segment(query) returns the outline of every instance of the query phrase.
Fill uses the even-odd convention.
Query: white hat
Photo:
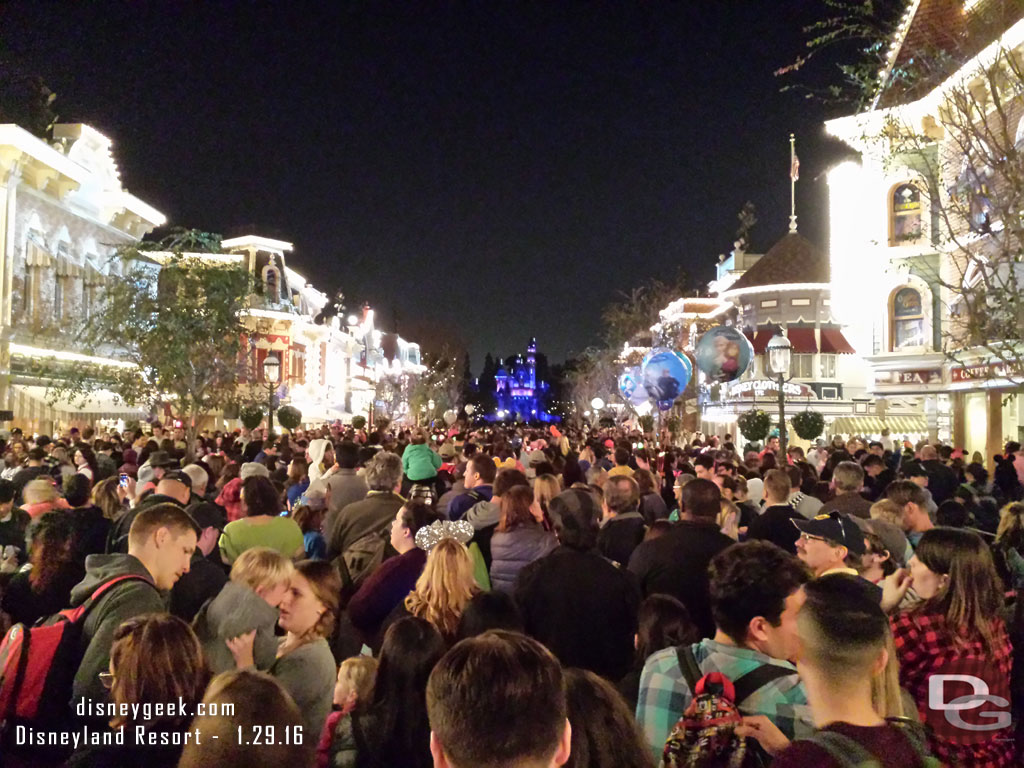
[[[249,477],[257,476],[269,478],[270,474],[268,468],[264,465],[257,462],[247,462],[242,464],[240,470],[239,477],[244,480]]]

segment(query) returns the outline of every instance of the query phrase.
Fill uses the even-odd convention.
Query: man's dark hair
[[[800,468],[794,465],[788,465],[785,469],[790,481],[790,488],[800,488],[803,480],[803,474],[800,469]]]
[[[272,481],[268,478],[260,476],[252,476],[243,480],[241,488],[241,498],[247,510],[247,516],[265,515],[276,516],[281,512],[281,506],[278,494]]]
[[[493,484],[497,473],[497,468],[492,458],[484,453],[477,453],[469,460],[469,465],[473,471],[479,474],[481,480],[486,484]]]
[[[16,488],[10,480],[0,479],[0,504],[5,504],[13,501],[16,494]]]
[[[578,489],[570,489],[561,493],[549,502],[548,511],[552,518],[559,543],[564,546],[581,551],[590,551],[596,546],[600,527],[601,511],[597,500],[591,492]]]
[[[810,662],[847,680],[851,675],[862,676],[885,646],[889,627],[888,621],[879,604],[877,587],[860,577],[843,574],[830,574],[812,580],[805,585],[806,600],[801,608],[798,618],[804,654]]]
[[[475,456],[478,452],[479,448],[475,443],[465,442],[462,448],[462,452],[463,456],[467,461]]]
[[[923,509],[927,503],[928,495],[926,491],[916,484],[909,480],[900,480],[890,483],[886,490],[886,498],[896,503],[901,509],[909,503],[913,503]]]
[[[681,491],[682,505],[682,510],[692,516],[703,519],[716,519],[720,512],[721,496],[720,489],[713,481],[701,478],[696,478],[687,483]]]
[[[479,592],[467,604],[459,621],[456,636],[457,640],[475,637],[491,630],[523,631],[523,619],[513,598],[507,593],[499,591]]]
[[[195,520],[183,509],[177,504],[168,502],[155,504],[144,508],[135,518],[132,522],[128,536],[129,547],[143,545],[150,536],[161,528],[168,528],[176,538],[190,530],[194,532],[198,538],[202,532]]]
[[[952,456],[953,450],[952,446],[947,445],[943,444],[938,446],[938,452],[939,458],[943,461],[948,461]]]
[[[705,454],[701,454],[694,459],[693,463],[694,467],[701,467],[710,471],[714,469],[715,463],[714,457],[706,453]]]
[[[616,514],[622,514],[638,510],[640,498],[639,486],[633,478],[627,476],[619,475],[608,478],[604,488],[604,500],[609,509]]]
[[[878,441],[872,441],[868,443],[868,448],[875,448],[875,447],[884,449],[884,445],[880,442]]]
[[[29,450],[27,454],[28,461],[38,461],[40,462],[45,460],[46,454],[45,450],[41,447],[36,447]]]
[[[427,711],[431,728],[455,768],[502,768],[528,761],[539,764],[554,757],[563,736],[567,717],[565,682],[559,662],[542,644],[521,634],[498,630],[459,642],[440,660],[430,675],[427,687]]]
[[[493,495],[500,497],[513,487],[518,486],[525,486],[529,487],[529,482],[524,473],[516,469],[502,469],[495,477],[493,483]]]
[[[335,460],[339,467],[345,469],[352,469],[356,468],[359,462],[359,448],[354,442],[345,440],[338,443],[335,447]]]
[[[872,466],[879,466],[883,468],[885,467],[885,463],[882,457],[875,454],[869,454],[871,455],[865,456],[861,464],[865,469]]]
[[[628,464],[630,456],[630,452],[626,449],[621,447],[615,449],[614,458],[615,464],[618,465],[623,466]]]
[[[62,488],[63,494],[68,504],[74,508],[82,507],[88,504],[90,496],[91,484],[88,478],[84,474],[77,473],[68,475],[63,479]]]
[[[732,545],[718,554],[710,563],[709,571],[712,612],[716,627],[738,644],[745,642],[750,621],[760,615],[774,626],[778,626],[785,607],[785,600],[809,580],[809,573],[803,563],[774,544],[762,541],[751,541]]]

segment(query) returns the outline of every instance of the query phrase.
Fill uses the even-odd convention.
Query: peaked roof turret
[[[808,240],[798,233],[790,232],[779,241],[732,285],[722,293],[723,298],[738,290],[783,284],[828,284],[830,277],[829,263],[823,254]]]

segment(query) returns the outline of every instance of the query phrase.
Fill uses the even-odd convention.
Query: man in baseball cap
[[[809,520],[793,519],[793,523],[801,533],[796,543],[797,557],[809,567],[816,578],[830,573],[844,573],[855,576],[859,574],[855,567],[866,550],[863,533],[858,525],[848,516],[833,511],[827,514],[819,515]]]

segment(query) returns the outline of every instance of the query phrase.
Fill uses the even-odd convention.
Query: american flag
[[[791,169],[790,173],[792,181],[797,181],[799,178],[799,166],[800,164],[799,159],[794,150],[791,154]]]

